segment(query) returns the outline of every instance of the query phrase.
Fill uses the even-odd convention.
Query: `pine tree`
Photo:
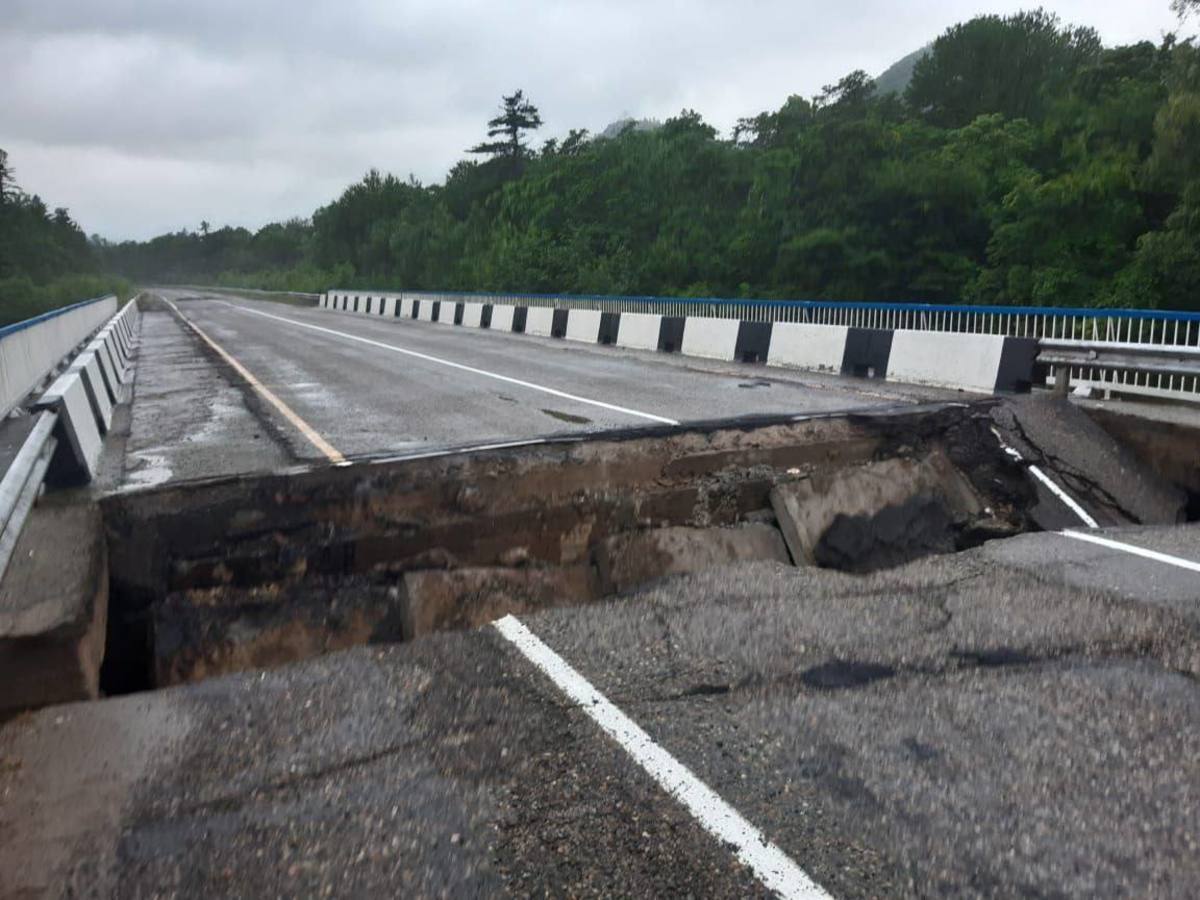
[[[10,199],[15,197],[19,191],[14,180],[14,173],[8,162],[8,153],[0,148],[0,204],[6,203]]]
[[[525,99],[522,90],[518,90],[512,95],[502,97],[501,114],[488,121],[488,138],[504,138],[482,142],[467,151],[474,154],[485,154],[496,158],[521,159],[530,154],[522,139],[524,132],[535,130],[543,124],[538,109],[531,103]]]

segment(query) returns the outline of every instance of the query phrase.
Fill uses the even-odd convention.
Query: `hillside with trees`
[[[853,72],[813,97],[792,96],[779,108],[743,118],[727,139],[689,109],[653,128],[628,127],[596,138],[579,129],[535,147],[541,114],[521,91],[504,98],[483,139],[439,184],[427,185],[374,170],[308,219],[270,225],[254,233],[238,228],[190,231],[100,248],[109,267],[134,279],[159,282],[207,281],[270,288],[321,290],[331,286],[392,288],[1027,304],[1200,309],[1200,49],[1176,38],[1105,49],[1096,33],[1038,11],[1003,17],[986,15],[948,29],[916,60],[904,94],[881,92],[864,72]],[[1200,0],[1176,0],[1182,14]]]
[[[50,210],[39,196],[26,194],[17,183],[15,171],[5,151],[0,149],[0,326],[24,319],[65,304],[111,292],[128,293],[128,284],[122,279],[101,275],[103,261],[65,208]]]

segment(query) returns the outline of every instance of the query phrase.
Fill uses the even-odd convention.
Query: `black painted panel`
[[[480,328],[490,328],[491,324],[493,308],[493,304],[485,304],[481,311]]]
[[[462,325],[463,321],[465,304],[462,302],[457,302],[455,305],[454,320],[454,325]]]
[[[842,375],[882,379],[886,378],[893,333],[892,329],[849,328],[841,370]]]
[[[565,338],[567,326],[569,310],[565,309],[555,309],[552,321],[551,336],[557,338]]]
[[[742,362],[753,363],[765,363],[767,359],[772,331],[772,322],[750,322],[742,321],[739,327],[735,349],[735,359]]]
[[[513,318],[512,331],[515,333],[524,333],[526,326],[528,307],[520,306],[515,308]]]
[[[615,345],[617,341],[619,331],[620,313],[607,312],[603,312],[601,318],[598,336],[598,343],[608,345]]]
[[[685,317],[671,317],[665,316],[661,319],[657,350],[664,352],[678,352],[681,348],[685,322]]]
[[[1013,393],[1029,393],[1033,382],[1038,350],[1037,339],[1025,338],[1005,337],[994,390],[998,392]]]

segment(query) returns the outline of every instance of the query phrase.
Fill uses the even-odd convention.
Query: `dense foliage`
[[[532,150],[520,137],[541,122],[536,108],[518,92],[489,124],[490,141],[471,149],[491,158],[458,162],[439,186],[372,171],[308,220],[271,225],[255,233],[235,228],[182,233],[104,248],[113,268],[137,279],[167,281],[220,280],[254,286],[317,290],[333,285],[446,289],[794,297],[1014,304],[1200,308],[1200,50],[1190,42],[1165,41],[1105,49],[1091,29],[1067,27],[1040,10],[1007,17],[984,16],[947,30],[915,64],[906,92],[878,94],[870,77],[856,71],[812,99],[792,96],[781,108],[743,119],[727,140],[689,110],[655,128],[631,127],[613,137],[590,138],[581,130]]]
[[[127,284],[122,280],[98,274],[100,262],[83,232],[63,207],[50,211],[39,197],[25,194],[18,186],[6,153],[0,149],[0,325],[18,321],[65,304],[111,292],[127,292]]]

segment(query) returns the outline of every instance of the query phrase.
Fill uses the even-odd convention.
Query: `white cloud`
[[[740,116],[778,107],[791,93],[809,95],[857,67],[874,73],[981,9],[965,0],[937,0],[909,5],[869,1],[839,6],[813,0],[675,1],[587,0],[488,2],[481,0],[343,0],[337,2],[109,0],[102,4],[73,0],[10,0],[0,35],[0,80],[7,85],[3,141],[25,189],[40,193],[52,205],[68,205],[86,230],[115,238],[147,236],[208,221],[256,227],[268,221],[308,214],[372,166],[437,181],[481,134],[501,94],[521,86],[541,109],[549,138],[575,127],[599,128],[624,115],[665,118],[689,106],[725,130]],[[1177,24],[1165,0],[1139,4],[1097,4],[1092,0],[1061,0],[1044,4],[1068,22],[1096,26],[1108,44],[1158,38]],[[1008,12],[1038,4],[997,0],[986,11]]]

